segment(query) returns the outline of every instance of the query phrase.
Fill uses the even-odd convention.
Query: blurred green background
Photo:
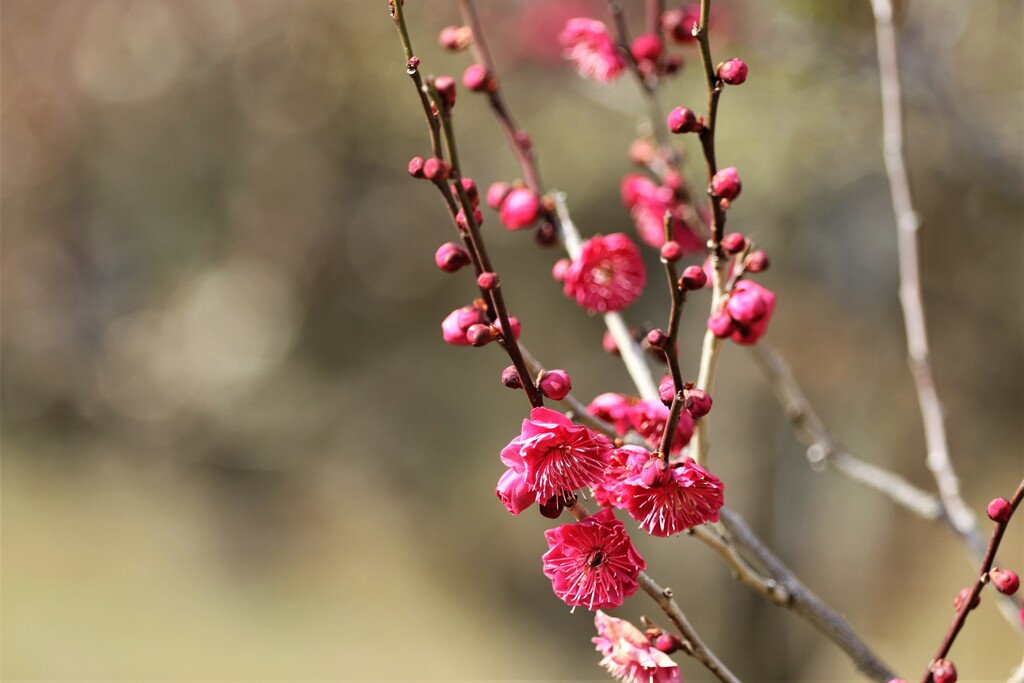
[[[512,519],[494,497],[499,451],[517,432],[527,404],[496,381],[505,362],[499,349],[458,349],[441,343],[439,320],[472,297],[467,277],[440,275],[431,254],[453,231],[433,189],[406,176],[405,161],[430,149],[385,0],[2,0],[2,677],[6,680],[604,680],[587,611],[570,614],[539,570],[548,521],[531,512]],[[729,220],[770,252],[774,267],[760,279],[781,297],[768,339],[785,353],[825,421],[852,451],[931,488],[896,294],[894,222],[882,165],[877,65],[868,0],[721,1],[713,42],[716,57],[744,57],[752,77],[723,97],[718,141],[721,164],[739,166],[746,187]],[[965,499],[976,509],[1012,491],[1022,474],[1022,241],[1024,106],[1021,3],[1013,0],[915,1],[897,4],[908,112],[908,152],[922,229],[923,281],[937,377]],[[952,618],[951,600],[976,572],[951,535],[832,473],[813,473],[750,353],[730,345],[715,390],[713,469],[727,483],[727,501],[906,678],[919,676]],[[559,21],[580,12],[606,19],[603,2],[480,1],[480,11],[513,113],[534,138],[546,184],[565,191],[584,234],[632,230],[617,189],[642,109],[632,80],[599,88],[557,61]],[[638,547],[714,649],[747,681],[856,680],[847,661],[803,622],[745,591],[706,547],[685,537],[656,542],[638,536]],[[563,297],[548,273],[559,254],[500,228],[487,210],[484,229],[526,344],[546,364],[570,371],[580,398],[630,387],[619,361],[600,352],[602,325]],[[1021,641],[986,597],[951,653],[964,681],[1003,680],[1021,658]],[[455,111],[465,170],[483,186],[518,174],[484,100],[462,92]],[[441,52],[436,32],[458,19],[453,1],[406,2],[414,42],[426,72],[460,74],[470,57]],[[697,53],[684,48],[685,71],[665,88],[663,105],[704,107]],[[667,300],[650,253],[650,292],[626,315],[634,323],[663,321]],[[684,314],[684,372],[695,377],[705,301]],[[1024,536],[1018,519],[1004,542],[1003,564],[1024,571]],[[658,611],[641,595],[616,613],[634,619]],[[709,680],[703,669],[682,661],[688,681]],[[628,3],[635,31],[642,25],[638,3]]]

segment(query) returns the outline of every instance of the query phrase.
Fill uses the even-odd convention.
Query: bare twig
[[[733,542],[751,554],[788,593],[790,597],[787,607],[810,623],[833,642],[843,649],[860,671],[873,680],[884,683],[895,677],[889,668],[856,633],[842,615],[833,610],[798,580],[792,572],[764,543],[746,523],[741,516],[724,507],[720,511],[721,519]]]
[[[965,536],[975,528],[975,518],[960,496],[958,481],[950,458],[943,413],[932,371],[920,282],[917,237],[921,222],[913,206],[903,148],[902,101],[896,38],[892,20],[893,12],[891,0],[870,0],[874,12],[882,98],[884,157],[897,224],[900,283],[899,295],[903,310],[908,348],[908,360],[915,384],[922,414],[927,450],[927,464],[937,483],[939,495],[954,527]]]
[[[710,526],[700,526],[692,529],[693,535],[719,553],[728,565],[733,569],[736,580],[752,589],[766,599],[778,605],[786,605],[790,600],[790,596],[787,590],[773,579],[763,577],[740,555],[729,539],[722,536]]]

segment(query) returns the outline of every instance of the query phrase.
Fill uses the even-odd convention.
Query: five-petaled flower
[[[646,271],[639,249],[628,236],[620,232],[604,236],[597,235],[583,243],[580,253],[561,274],[565,295],[575,300],[577,304],[591,312],[606,312],[622,310],[636,300],[642,292],[646,281]]]
[[[605,508],[577,523],[566,524],[544,532],[550,549],[542,556],[544,573],[551,580],[555,594],[570,606],[583,606],[590,610],[617,607],[638,589],[637,576],[647,565],[635,549],[622,522],[616,519],[611,509]]]

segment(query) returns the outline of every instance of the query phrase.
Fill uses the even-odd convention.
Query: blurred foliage
[[[526,405],[497,383],[501,353],[446,347],[439,338],[439,320],[472,296],[464,278],[439,275],[430,255],[452,230],[433,189],[405,175],[406,159],[429,148],[384,0],[2,0],[2,53],[3,563],[2,678],[222,680],[600,679],[588,613],[569,614],[539,570],[546,519],[510,519],[494,498],[498,450],[516,433]],[[762,280],[781,295],[769,339],[784,351],[828,424],[851,450],[929,487],[916,400],[905,364],[896,286],[894,226],[880,154],[878,82],[868,1],[720,1],[714,38],[715,55],[744,57],[752,78],[722,98],[719,158],[741,169],[746,187],[729,220],[770,251],[774,267]],[[967,500],[976,508],[1012,488],[1022,473],[1022,157],[1024,94],[1020,2],[912,1],[899,5],[911,167],[920,215],[924,287],[938,383]],[[812,588],[844,613],[889,662],[911,676],[925,665],[948,622],[952,597],[973,573],[952,537],[833,474],[812,472],[749,354],[730,346],[715,390],[715,470],[728,484],[728,496]],[[642,109],[633,82],[595,88],[557,61],[557,14],[605,14],[602,2],[480,1],[508,102],[534,139],[546,183],[565,192],[586,234],[630,229],[617,189]],[[640,545],[659,581],[670,584],[707,641],[747,680],[845,680],[855,675],[842,656],[802,622],[736,587],[718,559],[685,537]],[[544,362],[571,372],[581,398],[630,387],[619,362],[600,351],[601,326],[560,295],[548,272],[558,255],[501,229],[489,211],[484,228],[526,343]],[[465,168],[483,185],[516,177],[516,166],[482,100],[462,92],[455,112]],[[986,599],[954,651],[964,678],[999,679],[1019,660],[1019,642]],[[458,19],[453,2],[407,3],[414,39],[426,72],[460,74],[467,60],[436,47],[436,32]],[[688,66],[665,90],[663,104],[701,106],[703,85],[695,51],[682,50]],[[702,318],[699,300],[684,317],[684,370],[695,375]],[[667,299],[653,276],[649,294],[628,315],[633,322],[662,320]],[[620,611],[630,618],[656,611],[641,596]],[[1005,558],[1023,558],[1020,533],[1006,539]]]

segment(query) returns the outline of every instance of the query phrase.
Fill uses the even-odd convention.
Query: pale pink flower
[[[655,536],[669,536],[701,524],[718,520],[720,507],[724,504],[723,484],[719,479],[689,458],[672,463],[658,476],[646,484],[641,473],[629,477],[625,480],[622,490],[628,501],[626,509],[632,517],[638,521],[643,529]]]
[[[603,476],[612,444],[608,439],[580,425],[574,425],[564,414],[542,407],[531,410],[530,418],[523,421],[521,434],[511,441],[501,452],[501,459],[510,468],[521,474],[538,502],[543,503],[555,496],[570,495],[574,490],[597,483]]]
[[[627,506],[628,498],[623,488],[626,480],[631,477],[639,474],[643,466],[651,457],[651,453],[645,448],[637,446],[626,445],[611,451],[604,478],[592,487],[595,501],[603,507],[613,507],[622,509]]]
[[[665,653],[652,647],[647,637],[638,629],[627,621],[609,616],[599,610],[595,614],[595,625],[599,636],[592,639],[597,650],[605,656],[600,663],[615,679],[624,683],[682,683],[682,678],[675,662]]]
[[[630,408],[628,415],[632,427],[654,448],[659,447],[670,410],[659,400],[640,400]],[[670,453],[677,453],[688,444],[693,434],[694,423],[692,418],[687,412],[681,412],[676,431],[670,444]]]
[[[604,236],[596,236],[583,243],[580,254],[562,274],[565,295],[575,299],[578,305],[592,312],[618,311],[628,306],[640,296],[646,281],[646,270],[638,248],[629,237],[620,232]]]
[[[647,565],[637,552],[627,534],[624,525],[606,508],[577,523],[566,524],[544,532],[550,549],[543,556],[544,573],[551,580],[555,594],[570,606],[583,606],[590,610],[617,607],[638,589],[637,576]]]
[[[565,49],[563,55],[574,63],[576,70],[583,76],[598,82],[607,83],[615,80],[627,65],[626,59],[602,22],[588,18],[578,17],[569,20],[559,36],[559,41]]]

